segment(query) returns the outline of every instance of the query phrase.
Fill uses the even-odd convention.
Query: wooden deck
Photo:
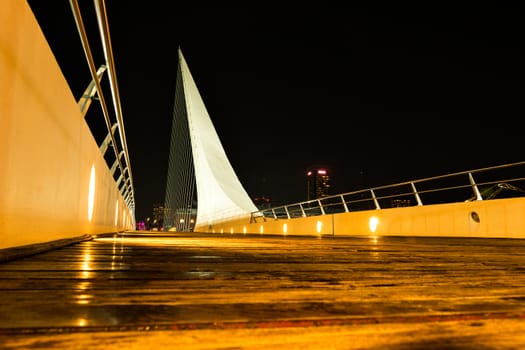
[[[481,239],[432,237],[382,237],[330,238],[148,233],[139,232],[97,238],[0,264],[0,349],[156,349],[167,348],[190,349],[276,349],[525,349],[525,239]]]

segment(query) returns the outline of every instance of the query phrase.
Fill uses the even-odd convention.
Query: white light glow
[[[116,200],[115,218],[115,226],[117,225],[118,221],[118,200]]]
[[[317,233],[321,233],[322,229],[322,223],[321,221],[317,221],[316,228],[317,226]]]
[[[96,185],[95,176],[95,168],[94,163],[91,168],[90,180],[89,182],[88,203],[88,219],[91,223],[92,219],[94,206],[95,196],[95,183]]]
[[[260,225],[260,230],[259,228],[260,234],[263,234],[264,230],[263,225]]]
[[[287,232],[287,225],[285,222],[283,225],[283,233],[286,234]]]
[[[369,219],[369,228],[372,233],[376,232],[377,227],[379,223],[379,219],[377,217],[373,216]]]

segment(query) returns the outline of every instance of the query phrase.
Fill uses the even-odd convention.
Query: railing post
[[[118,125],[116,123],[112,126],[111,130],[111,134],[108,133],[104,140],[100,146],[100,151],[103,156],[104,156],[111,142],[112,136],[114,133]]]
[[[371,196],[372,194],[373,201],[375,205],[376,209],[381,209],[376,197],[374,192],[372,188],[370,191],[371,191]]]
[[[286,214],[288,219],[290,219],[290,216],[289,211],[287,206],[283,207],[285,208]]]
[[[423,205],[418,192],[417,191],[414,183],[412,182],[410,182],[413,192],[417,202],[418,206],[422,206]]]
[[[321,210],[322,215],[325,215],[324,207],[323,206],[320,200],[321,199],[317,199],[317,200],[319,207]]]
[[[119,185],[120,186],[121,181],[125,178],[125,175],[127,167],[124,170],[124,172],[120,174],[116,182],[118,188]]]
[[[78,102],[78,105],[83,116],[85,117],[87,113],[88,109],[91,104],[93,98],[94,98],[97,91],[96,88],[97,85],[93,79],[84,92],[84,93]],[[97,71],[96,75],[99,83],[100,82],[103,74],[107,67],[106,65],[101,65]]]
[[[306,217],[306,213],[303,207],[302,203],[299,204],[301,209],[302,217]]]
[[[340,196],[342,203],[344,207],[345,212],[349,212],[348,208],[343,195],[341,194]]]
[[[483,200],[483,199],[480,193],[476,183],[475,182],[473,178],[472,173],[469,172],[468,174],[470,183],[473,189],[474,193],[476,197],[476,200]]]

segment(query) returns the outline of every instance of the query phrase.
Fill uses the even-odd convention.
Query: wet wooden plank
[[[337,329],[343,338],[364,331],[375,334],[387,324],[400,342],[406,329],[419,327],[421,335],[410,340],[414,344],[436,338],[439,343],[445,340],[430,332],[430,324],[446,325],[457,324],[454,339],[467,329],[477,342],[487,331],[485,325],[500,319],[522,330],[525,317],[525,240],[500,239],[416,238],[393,237],[333,239],[191,235],[180,235],[158,237],[128,234],[114,239],[109,237],[84,242],[29,257],[0,264],[0,339],[15,348],[40,338],[61,342],[76,336],[80,345],[85,340],[84,333],[92,333],[116,345],[130,334],[115,334],[121,328],[125,333],[157,328],[155,334],[145,333],[140,336],[166,338],[164,332],[197,330],[224,334],[224,329],[259,328],[262,323],[269,329],[286,328],[316,338]],[[268,335],[273,340],[292,346],[304,343],[297,338],[278,339]],[[516,345],[524,343],[522,337],[510,328],[504,336],[514,338]],[[243,348],[253,346],[250,335],[244,333],[247,342]],[[466,320],[470,320],[479,326],[471,326]]]

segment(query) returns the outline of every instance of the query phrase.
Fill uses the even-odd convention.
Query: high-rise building
[[[307,186],[308,200],[312,200],[328,196],[329,194],[330,182],[330,178],[326,167],[316,166],[312,166],[307,169]]]
[[[160,229],[163,227],[163,222],[166,210],[163,204],[157,203],[156,202],[153,206],[153,220],[151,223],[151,228],[155,228]]]

